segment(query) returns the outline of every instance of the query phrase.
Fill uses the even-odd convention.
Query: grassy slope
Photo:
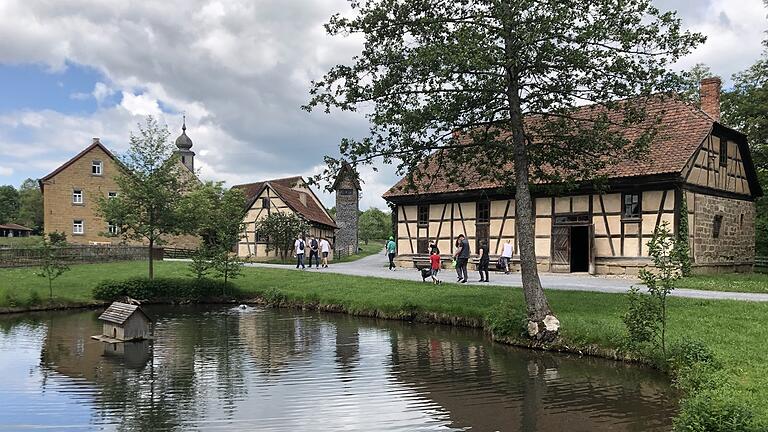
[[[350,311],[379,310],[388,314],[412,309],[470,318],[483,318],[492,307],[506,300],[523,305],[521,289],[503,287],[485,286],[481,287],[446,284],[437,287],[430,284],[277,269],[246,268],[236,283],[247,294],[257,295],[277,290],[291,300],[302,300],[343,306]],[[712,301],[671,298],[669,312],[670,340],[686,337],[700,340],[712,349],[738,383],[737,396],[755,406],[763,419],[768,418],[768,376],[763,369],[768,349],[768,320],[768,304],[730,301]],[[593,345],[608,349],[621,347],[625,332],[621,317],[627,307],[622,295],[580,292],[550,291],[547,297],[563,324],[563,336],[567,345],[583,349]],[[54,283],[58,301],[90,301],[90,291],[97,281],[108,278],[117,279],[146,275],[146,264],[141,262],[77,265]],[[10,290],[20,297],[27,296],[31,290],[37,290],[44,299],[48,295],[45,279],[33,275],[33,269],[0,269],[0,306],[7,306],[5,293]],[[186,276],[188,272],[184,263],[162,262],[156,265],[156,274],[161,277]]]
[[[768,293],[768,274],[753,273],[751,274],[735,274],[708,275],[696,276],[691,276],[680,281],[679,288],[685,288],[705,290],[739,292],[762,293]]]

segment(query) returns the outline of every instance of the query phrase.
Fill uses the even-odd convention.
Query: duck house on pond
[[[152,320],[139,306],[120,302],[113,302],[106,311],[99,316],[99,320],[103,322],[103,335],[92,337],[95,339],[113,343],[139,340],[150,339],[149,327]]]

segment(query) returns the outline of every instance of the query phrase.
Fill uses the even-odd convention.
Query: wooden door
[[[594,275],[596,274],[595,251],[595,228],[594,224],[590,224],[589,227],[589,274]]]
[[[566,226],[554,226],[552,234],[552,246],[551,271],[556,272],[570,272],[570,227]]]

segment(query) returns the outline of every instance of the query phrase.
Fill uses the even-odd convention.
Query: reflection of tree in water
[[[347,315],[331,321],[335,326],[336,331],[335,346],[335,360],[343,374],[341,378],[343,382],[352,379],[350,375],[359,361],[359,320],[351,319]]]
[[[670,393],[667,381],[640,368],[600,359],[578,358],[506,347],[491,342],[479,343],[476,337],[464,339],[459,333],[453,333],[448,340],[443,330],[436,335],[429,326],[409,326],[390,324],[394,376],[448,410],[455,426],[491,430],[529,431],[560,430],[567,424],[569,430],[602,430],[606,428],[629,431],[668,429],[674,403],[663,395]],[[456,383],[461,383],[461,391],[457,391]]]
[[[90,335],[100,333],[101,325],[96,320],[96,312],[52,315],[40,359],[45,374],[55,372],[72,378],[82,378],[97,387],[92,393],[95,405],[94,419],[96,423],[119,421],[119,430],[144,430],[167,429],[181,426],[191,414],[204,412],[208,403],[219,403],[227,418],[231,418],[237,403],[247,392],[243,368],[246,355],[241,345],[233,342],[238,336],[238,320],[227,313],[201,313],[195,310],[168,320],[158,319],[153,353],[146,353],[147,364],[136,364],[132,361],[141,353],[133,353],[130,359],[112,354],[105,358],[102,343],[89,340]]]

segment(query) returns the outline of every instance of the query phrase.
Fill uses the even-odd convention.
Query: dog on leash
[[[420,269],[420,270],[423,283],[424,281],[425,283],[428,277],[429,279],[432,275],[432,271],[431,268],[424,268]]]

